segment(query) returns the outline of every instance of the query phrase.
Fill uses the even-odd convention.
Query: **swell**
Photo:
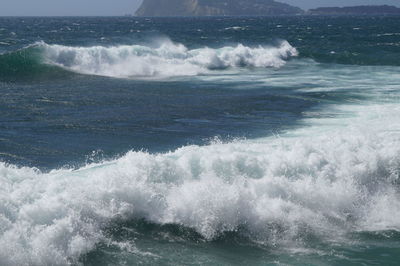
[[[279,68],[285,64],[285,60],[297,55],[297,50],[285,41],[274,47],[261,46],[250,47],[239,44],[235,46],[227,46],[216,49],[209,48],[189,49],[181,44],[173,42],[167,39],[156,44],[142,45],[125,45],[106,47],[102,46],[82,47],[72,47],[60,45],[49,45],[43,42],[38,43],[18,51],[0,55],[0,77],[4,78],[42,75],[43,76],[60,73],[64,70],[75,73],[123,78],[169,77],[174,76],[190,76],[207,74],[214,70],[221,70],[229,68],[239,68],[270,67]]]
[[[370,47],[353,51],[344,48],[339,51],[335,51],[333,47],[331,51],[325,49],[321,51],[313,47],[299,47],[301,54],[300,58],[303,58],[315,60],[316,62],[330,64],[354,65],[363,66],[400,66],[399,55],[399,51],[400,51],[397,47],[390,50],[386,49],[382,49],[382,47],[378,45],[371,44]]]
[[[215,72],[235,68],[279,68],[285,65],[288,60],[298,56],[303,59],[312,59],[318,62],[332,64],[365,65],[398,65],[397,54],[376,49],[372,51],[352,52],[344,50],[327,52],[305,46],[299,46],[300,52],[285,40],[274,46],[246,46],[242,44],[217,48],[206,47],[195,49],[189,49],[182,44],[173,42],[168,39],[144,45],[129,45],[76,47],[60,45],[50,45],[43,42],[39,42],[22,49],[0,55],[0,80],[15,80],[35,78],[55,78],[68,77],[74,74],[95,75],[119,78],[163,78],[181,76],[211,75]]]

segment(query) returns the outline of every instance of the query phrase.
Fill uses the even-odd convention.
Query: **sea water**
[[[126,265],[149,264],[174,265],[396,265],[400,258],[400,18],[395,17],[301,17],[176,18],[95,17],[41,18],[0,18],[0,265]]]

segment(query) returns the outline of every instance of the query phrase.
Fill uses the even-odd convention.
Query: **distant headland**
[[[219,16],[257,16],[280,15],[291,15],[302,14],[305,12],[301,9],[284,3],[277,2],[273,0],[143,0],[142,4],[136,12],[136,16]]]
[[[322,7],[310,10],[306,13],[313,15],[400,15],[400,9],[394,6],[384,5],[371,5],[365,6],[360,6],[338,7]]]
[[[144,0],[135,14],[136,16],[157,17],[180,16],[268,16],[291,15],[381,15],[400,15],[400,8],[394,6],[384,5],[371,5],[340,7],[323,7],[312,9],[305,11],[297,7],[287,4],[272,0]]]

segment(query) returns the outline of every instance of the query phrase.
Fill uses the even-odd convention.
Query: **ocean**
[[[150,18],[118,17],[1,17],[0,23],[0,265],[345,265],[399,265],[400,254],[400,17],[332,17],[298,16],[292,17]]]

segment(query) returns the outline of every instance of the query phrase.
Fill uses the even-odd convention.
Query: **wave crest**
[[[298,55],[298,51],[286,41],[282,41],[277,47],[268,47],[262,46],[254,47],[250,47],[240,44],[236,46],[227,46],[217,49],[209,48],[189,49],[182,44],[174,43],[170,40],[166,40],[154,48],[150,46],[138,45],[125,45],[110,47],[97,46],[89,47],[71,47],[59,45],[50,45],[43,43],[39,45],[44,51],[44,55],[46,63],[57,65],[72,71],[84,74],[89,74],[107,76],[120,78],[139,77],[155,77],[188,76],[204,74],[216,69],[224,69],[232,67],[282,67],[285,63],[285,59]]]

